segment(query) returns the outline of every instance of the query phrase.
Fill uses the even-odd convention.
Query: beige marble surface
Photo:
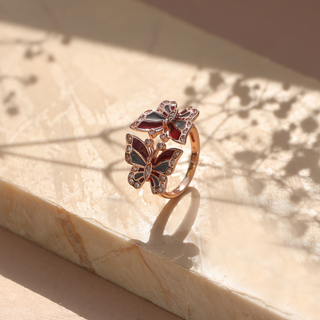
[[[27,6],[21,1],[2,2],[3,13],[0,17],[0,86],[2,103],[0,113],[0,224],[17,233],[186,319],[316,319],[318,314],[320,245],[319,206],[320,174],[319,83],[284,68],[137,2],[131,1],[113,1],[76,4],[72,2],[35,2]],[[138,193],[126,182],[130,167],[124,161],[124,138],[130,123],[146,109],[156,108],[160,100],[174,98],[182,108],[192,104],[200,110],[197,126],[202,143],[200,163],[189,193],[180,199],[168,201],[152,195],[147,185]],[[187,151],[178,171],[171,180],[175,184],[187,169]],[[27,26],[36,12],[38,19],[34,27]],[[22,5],[20,25],[15,8]]]

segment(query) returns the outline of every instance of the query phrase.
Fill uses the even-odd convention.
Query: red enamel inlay
[[[143,176],[142,178],[139,179],[140,184],[141,183],[145,180]]]
[[[152,175],[153,175],[159,178],[159,173],[156,171],[152,171]]]
[[[162,122],[151,122],[143,121],[136,127],[139,129],[148,129],[146,130],[156,129],[162,127]]]
[[[155,165],[159,164],[160,163],[171,159],[172,156],[175,151],[175,149],[169,149],[167,150],[160,154],[160,155],[157,159],[155,163]]]
[[[145,161],[146,161],[149,156],[148,150],[147,149],[143,142],[135,138],[133,138],[133,142],[132,145],[133,149],[137,151],[143,156]]]
[[[170,123],[169,125],[170,131],[169,135],[174,139],[177,140],[179,140],[181,134],[182,133],[178,130]]]

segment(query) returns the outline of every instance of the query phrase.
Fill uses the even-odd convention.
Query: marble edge
[[[264,301],[248,294],[235,290],[210,279],[205,275],[186,268],[182,266],[144,245],[138,240],[131,239],[104,226],[97,221],[82,218],[52,202],[37,196],[27,190],[0,177],[0,225],[9,230],[108,280],[148,300],[161,307],[186,319],[195,319],[194,316],[205,319],[215,312],[218,320],[231,305],[237,306],[240,313],[238,319],[255,314],[259,320],[258,314],[264,314],[266,319],[303,319],[292,314],[285,313]],[[172,283],[175,277],[175,272],[183,274],[186,281],[178,287],[176,283],[172,291]],[[205,301],[210,304],[214,303],[205,314],[196,307]],[[132,260],[140,260],[137,264],[140,268],[132,269]],[[94,230],[95,238],[87,230],[89,224]],[[199,297],[198,292],[203,292],[203,296]],[[41,225],[46,227],[40,229]]]

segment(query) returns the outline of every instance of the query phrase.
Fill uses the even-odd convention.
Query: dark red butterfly
[[[144,143],[140,138],[130,134],[126,134],[126,140],[127,144],[126,148],[125,159],[132,167],[128,176],[128,183],[137,189],[141,188],[145,181],[149,181],[151,184],[151,189],[154,194],[161,193],[166,190],[167,180],[167,176],[172,174],[177,163],[183,152],[182,150],[174,148],[166,149],[165,143],[158,143],[155,150],[153,144],[154,143],[152,139],[146,139]],[[159,156],[156,155],[161,152]]]
[[[177,103],[173,101],[164,100],[159,106],[156,111],[152,110],[148,110],[141,115],[130,127],[135,130],[148,132],[151,137],[154,138],[160,134],[160,138],[165,142],[171,139],[176,142],[181,144],[185,144],[187,139],[188,134],[192,126],[193,122],[199,115],[199,111],[193,107],[189,107],[181,112],[178,112]]]

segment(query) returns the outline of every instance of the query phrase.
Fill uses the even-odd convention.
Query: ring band
[[[178,111],[176,102],[165,100],[159,106],[156,111],[152,110],[145,111],[130,127],[135,130],[149,133],[149,138],[144,141],[137,137],[131,134],[126,134],[126,146],[125,159],[132,167],[128,176],[128,183],[137,189],[140,189],[146,181],[150,181],[152,193],[162,197],[171,199],[177,197],[184,192],[190,183],[194,175],[198,162],[200,150],[200,143],[198,131],[193,123],[199,114],[199,111],[193,107],[189,107],[181,112]],[[166,142],[171,140],[180,144],[186,144],[188,136],[190,137],[191,147],[191,157],[187,172],[183,180],[173,191],[166,191],[168,177],[173,173],[178,161],[184,152],[180,149],[174,148],[167,149]],[[157,143],[156,148],[154,146],[154,140],[159,134],[162,142]]]
[[[176,187],[173,191],[169,192],[165,190],[161,195],[162,197],[171,199],[177,197],[182,194],[189,185],[192,180],[196,170],[198,162],[200,150],[200,143],[198,131],[194,124],[192,127],[189,133],[191,145],[191,157],[188,169],[186,174],[184,178],[177,188]]]

